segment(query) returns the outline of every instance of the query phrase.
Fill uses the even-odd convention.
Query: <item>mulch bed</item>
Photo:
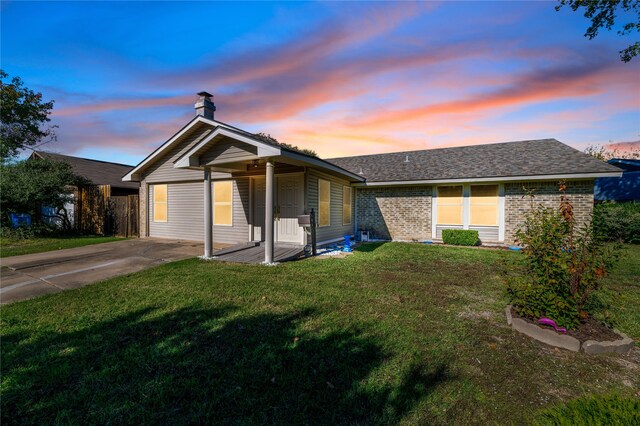
[[[568,330],[567,335],[568,335],[577,339],[582,343],[588,340],[593,340],[601,342],[606,341],[613,341],[620,340],[623,338],[611,329],[600,322],[590,317],[585,320],[582,320],[580,325],[576,328]],[[537,322],[525,317],[520,316],[512,307],[511,313],[514,318],[520,318],[529,323],[534,324],[541,328],[553,330],[553,327],[538,324]]]

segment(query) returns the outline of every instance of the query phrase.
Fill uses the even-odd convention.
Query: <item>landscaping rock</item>
[[[620,340],[599,342],[594,340],[585,341],[582,345],[583,351],[588,354],[596,354],[616,352],[617,353],[625,353],[629,351],[634,347],[635,343],[632,339],[617,330],[613,330],[622,337]]]
[[[576,338],[558,333],[552,330],[542,328],[534,324],[529,323],[520,318],[512,318],[512,327],[516,330],[526,335],[549,345],[566,349],[571,351],[578,352],[581,346],[580,341]]]
[[[572,351],[579,352],[581,348],[584,353],[592,355],[606,353],[626,353],[632,349],[635,345],[634,340],[630,338],[623,333],[614,329],[615,334],[619,335],[621,339],[606,341],[587,340],[581,343],[577,338],[564,334],[560,334],[550,329],[543,328],[534,323],[530,322],[518,317],[513,317],[512,310],[512,306],[508,305],[505,309],[507,323],[514,329],[536,340],[552,346],[566,349]]]
[[[505,312],[508,325],[512,326],[512,315],[511,311],[512,309],[512,305],[508,305],[505,309]]]

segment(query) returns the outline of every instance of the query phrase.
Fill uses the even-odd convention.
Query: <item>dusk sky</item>
[[[251,131],[269,133],[280,141],[315,150],[324,158],[342,156],[554,137],[581,150],[588,145],[638,141],[640,137],[640,57],[624,64],[617,53],[632,42],[606,30],[592,41],[583,36],[589,20],[567,8],[556,13],[555,2],[330,3],[301,3],[9,2],[1,2],[1,67],[11,76],[21,76],[27,87],[42,92],[45,99],[55,99],[53,122],[58,125],[58,141],[45,147],[55,152],[135,165],[193,118],[197,91],[213,92],[217,119]]]

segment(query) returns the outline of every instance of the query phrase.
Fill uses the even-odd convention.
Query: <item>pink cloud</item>
[[[149,98],[118,98],[102,100],[97,100],[91,103],[65,106],[53,110],[53,116],[57,117],[93,114],[103,112],[128,110],[132,109],[149,108],[172,106],[181,106],[194,101],[194,95],[182,95],[178,96],[173,96]]]

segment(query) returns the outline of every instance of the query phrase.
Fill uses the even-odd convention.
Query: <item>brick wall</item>
[[[514,234],[521,225],[527,212],[539,205],[556,209],[560,206],[560,194],[558,190],[558,182],[522,182],[505,184],[505,242],[510,243],[514,242]],[[575,181],[567,181],[567,194],[574,208],[575,217],[578,226],[590,220],[594,203],[594,179]],[[527,194],[527,190],[533,190],[533,201]]]
[[[406,241],[431,239],[431,214],[432,188],[428,186],[410,187],[364,188],[358,188],[356,196],[357,210],[357,221],[358,231],[367,230],[371,232],[371,236],[375,238],[389,239]]]
[[[139,237],[147,237],[147,216],[148,218],[147,209],[147,194],[148,194],[146,181],[142,180],[140,184],[139,195]]]

